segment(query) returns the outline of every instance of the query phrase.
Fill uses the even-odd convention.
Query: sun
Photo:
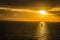
[[[45,15],[47,12],[45,10],[41,10],[40,9],[39,14]]]

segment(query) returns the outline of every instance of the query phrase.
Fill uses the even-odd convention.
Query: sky
[[[40,9],[49,9],[49,8],[53,8],[57,6],[60,6],[60,1],[59,0],[0,0],[0,6],[4,5],[3,6],[6,6],[7,5],[7,7],[13,7],[13,6],[17,8],[17,7],[19,7],[24,9],[25,8],[25,9],[36,9],[36,10],[40,10]],[[7,20],[7,19],[10,20],[11,18],[12,20],[28,20],[29,19],[29,20],[33,20],[34,21],[34,20],[43,20],[44,21],[45,20],[45,21],[54,21],[55,23],[57,21],[60,22],[60,19],[59,19],[60,17],[57,17],[57,16],[50,16],[48,17],[48,16],[44,17],[44,19],[40,19],[41,18],[40,16],[39,17],[36,17],[36,14],[34,16],[31,14],[30,16],[29,14],[25,14],[21,16],[18,16],[18,18],[13,16],[13,17],[5,17],[5,16],[0,16],[0,19],[6,19]],[[28,17],[27,15],[29,15]],[[51,17],[51,19],[49,17]],[[19,19],[19,18],[21,18]],[[25,15],[25,16],[24,16]],[[39,17],[40,17],[40,18]],[[14,19],[13,19],[14,18]],[[47,19],[47,20],[46,20]]]
[[[46,5],[51,7],[60,6],[59,3],[60,5],[60,1],[58,0],[0,0],[0,5],[4,5],[13,6],[26,7],[28,7],[32,8],[30,7],[34,8],[39,7],[44,5],[45,7]]]

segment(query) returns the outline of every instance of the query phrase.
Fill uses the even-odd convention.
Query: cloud
[[[54,8],[47,10],[49,11],[60,11],[60,7],[56,7]]]

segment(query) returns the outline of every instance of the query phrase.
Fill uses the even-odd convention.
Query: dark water
[[[13,21],[15,22],[11,21],[0,21],[0,40],[38,40],[36,36],[37,31],[38,27],[38,25],[41,23],[39,22],[21,22]],[[49,32],[48,35],[48,40],[60,40],[60,22],[45,22]],[[47,36],[46,34],[45,36]],[[47,32],[46,31],[46,33],[47,33]],[[45,38],[45,40],[46,40],[46,39]]]
[[[47,23],[47,27],[49,28],[49,40],[60,40],[60,22],[50,22],[52,23]]]

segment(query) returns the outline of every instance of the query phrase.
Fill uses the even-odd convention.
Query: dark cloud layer
[[[59,0],[0,0],[0,7],[1,5],[8,5],[8,6],[19,6],[19,7],[25,7],[26,8],[26,7],[30,7],[30,8],[33,7],[34,8],[35,7],[36,9],[37,5],[40,5],[38,6],[39,8],[40,6],[45,5],[46,6],[48,5],[49,6],[50,5],[50,7],[60,6],[60,1]],[[48,4],[46,5],[46,4]]]
[[[40,3],[41,2],[43,3],[46,2],[44,3],[49,2],[52,4],[57,5],[55,4],[60,4],[60,1],[58,0],[0,0],[0,4],[3,5],[1,4],[6,5],[21,5],[19,6],[27,5],[31,5],[39,2]]]

